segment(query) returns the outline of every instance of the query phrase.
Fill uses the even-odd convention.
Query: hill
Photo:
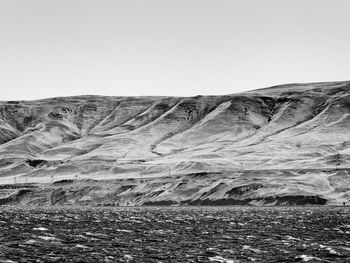
[[[283,85],[236,94],[221,96],[173,97],[120,97],[86,96],[54,98],[32,101],[0,101],[0,182],[3,188],[0,194],[0,204],[73,204],[116,205],[191,204],[195,205],[250,204],[256,205],[271,204],[340,204],[350,201],[350,81],[342,82]]]

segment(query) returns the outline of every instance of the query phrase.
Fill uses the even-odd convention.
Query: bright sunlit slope
[[[88,96],[53,98],[35,101],[8,101],[0,103],[0,180],[4,183],[17,183],[34,182],[47,183],[64,179],[81,179],[108,180],[109,188],[101,182],[83,183],[73,186],[84,189],[89,184],[92,188],[68,201],[72,203],[86,202],[96,204],[107,202],[114,205],[173,204],[329,204],[347,202],[350,198],[350,177],[348,168],[350,164],[350,82],[333,82],[331,83],[289,84],[225,96],[169,97],[114,97]],[[32,190],[27,193],[26,203],[31,203]],[[45,202],[58,203],[49,198]],[[53,183],[51,191],[56,191]]]

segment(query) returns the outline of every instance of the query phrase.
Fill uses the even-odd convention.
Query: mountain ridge
[[[338,204],[350,201],[350,176],[348,172],[350,157],[350,135],[347,131],[350,127],[350,81],[337,82],[323,82],[304,84],[287,84],[228,95],[183,97],[160,96],[130,97],[89,95],[52,98],[30,101],[0,101],[0,183],[31,183],[55,188],[54,181],[73,180],[67,187],[79,187],[86,184],[87,180],[97,180],[101,194],[105,192],[103,184],[113,184],[113,200],[100,201],[121,205],[163,204],[269,204],[300,203],[302,195],[307,202]],[[35,191],[31,190],[23,195],[18,202],[35,203],[30,197]],[[178,193],[178,187],[166,181],[177,176],[184,189]],[[119,188],[128,180],[134,180],[134,186],[117,194]],[[236,186],[249,190],[233,198],[231,193]],[[149,197],[155,191],[154,184],[161,185],[163,193]],[[190,174],[205,174],[195,180],[186,181]],[[98,204],[94,196],[89,203]],[[206,194],[197,197],[206,188]],[[314,187],[307,182],[313,179]],[[9,198],[6,191],[3,198]],[[258,173],[266,173],[267,178]],[[293,176],[285,171],[292,171]],[[82,202],[74,199],[73,203]],[[44,203],[50,203],[48,198]],[[89,195],[90,191],[81,198]]]

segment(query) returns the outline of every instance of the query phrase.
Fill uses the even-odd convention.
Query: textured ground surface
[[[0,183],[48,183],[65,179],[83,179],[106,180],[104,186],[110,186],[111,192],[101,185],[99,191],[93,183],[82,191],[77,184],[80,199],[97,203],[95,198],[106,199],[116,195],[109,202],[116,204],[126,203],[142,204],[150,202],[177,203],[193,201],[199,203],[245,203],[249,200],[255,203],[284,203],[296,195],[294,203],[304,196],[304,203],[320,203],[341,204],[350,200],[349,156],[350,152],[350,82],[336,82],[332,83],[292,84],[225,96],[198,96],[189,98],[165,97],[110,97],[88,96],[46,99],[37,101],[12,101],[0,102]],[[32,193],[25,188],[22,192],[0,189],[1,203],[9,199],[18,201]],[[73,202],[76,198],[60,192]],[[41,190],[34,195],[43,199]],[[140,187],[134,187],[136,181]],[[199,174],[196,179],[192,174]]]
[[[157,207],[129,208],[27,208],[1,207],[0,212],[0,262],[199,262],[346,262],[350,262],[350,208],[312,207],[257,208],[227,207],[177,207],[161,208]]]

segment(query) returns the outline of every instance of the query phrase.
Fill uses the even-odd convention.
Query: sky
[[[350,0],[344,0],[69,0],[0,0],[0,100],[25,100],[61,96],[84,95],[136,96],[145,95],[184,96],[229,94],[281,84],[291,83],[350,80]]]

